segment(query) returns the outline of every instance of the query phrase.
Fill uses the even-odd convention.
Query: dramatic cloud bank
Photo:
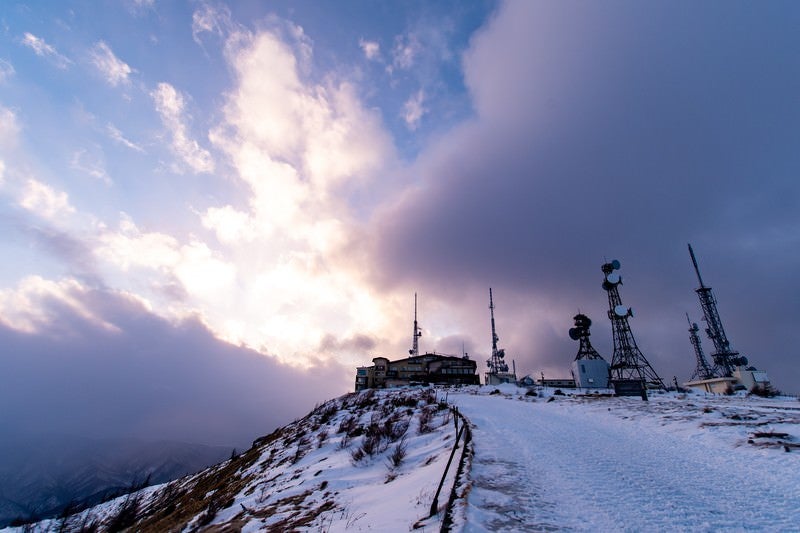
[[[800,376],[785,349],[792,344],[789,322],[797,313],[792,276],[800,261],[796,252],[800,189],[797,179],[800,107],[793,96],[800,82],[800,70],[790,50],[796,43],[797,9],[785,18],[777,7],[751,10],[739,3],[722,11],[712,4],[594,4],[509,2],[476,37],[463,62],[477,116],[422,153],[414,169],[422,185],[406,193],[377,217],[373,234],[382,285],[412,284],[456,304],[468,290],[485,298],[485,287],[494,284],[506,343],[520,368],[565,374],[569,355],[578,349],[565,335],[578,308],[595,319],[595,338],[604,356],[610,357],[610,332],[600,266],[606,259],[621,259],[625,281],[622,298],[640,312],[632,324],[641,346],[667,378],[685,379],[694,366],[684,312],[701,319],[686,242],[694,242],[706,280],[717,290],[721,312],[734,345],[762,367],[784,368],[774,373],[776,381],[795,391]]]
[[[196,318],[172,324],[152,313],[137,299],[129,295],[86,287],[74,282],[51,283],[32,277],[19,288],[10,305],[37,303],[38,314],[15,318],[12,327],[0,326],[4,355],[0,360],[0,400],[4,406],[0,419],[6,435],[52,434],[169,439],[241,446],[256,436],[303,414],[312,402],[319,402],[347,391],[341,385],[351,371],[333,362],[319,361],[304,371],[288,367],[246,348],[239,348],[219,340]],[[7,317],[10,310],[5,306],[2,313]]]

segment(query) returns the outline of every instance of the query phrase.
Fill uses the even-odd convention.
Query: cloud
[[[411,130],[415,130],[418,126],[421,119],[427,111],[423,104],[425,100],[425,92],[421,89],[413,95],[405,102],[403,118],[405,120],[407,127]]]
[[[349,203],[349,195],[365,194],[374,175],[395,157],[389,137],[377,112],[362,105],[356,87],[329,74],[320,81],[310,80],[304,67],[312,51],[302,29],[281,24],[274,29],[230,35],[225,54],[235,75],[235,86],[227,95],[222,123],[212,131],[211,140],[228,157],[235,172],[235,179],[247,187],[248,195],[244,204],[226,204],[210,207],[201,214],[202,225],[213,231],[237,269],[236,284],[227,288],[224,304],[205,314],[207,321],[222,337],[302,364],[315,354],[323,338],[330,333],[346,337],[373,330],[384,320],[377,311],[383,305],[362,287],[361,274],[346,253],[347,236],[353,230],[355,206]],[[341,348],[341,352],[324,354],[350,360],[361,355]],[[265,320],[263,302],[271,304]]]
[[[198,142],[189,136],[188,127],[186,123],[187,119],[185,112],[185,101],[183,95],[170,84],[161,82],[151,94],[158,112],[164,125],[168,130],[172,138],[171,146],[174,153],[178,156],[182,163],[195,173],[209,173],[214,171],[214,162],[211,154],[200,146]]]
[[[95,44],[90,53],[90,58],[91,62],[104,77],[107,83],[113,87],[120,85],[127,85],[130,83],[129,76],[134,71],[129,65],[117,58],[109,46],[103,40]]]
[[[215,231],[217,237],[223,244],[233,244],[250,242],[255,239],[258,233],[258,229],[249,213],[236,210],[233,206],[227,205],[220,208],[209,208],[202,216],[202,224],[207,228]]]
[[[371,41],[360,38],[359,41],[359,45],[363,52],[365,57],[369,60],[374,61],[380,60],[380,44],[376,41]]]
[[[0,105],[0,148],[4,148],[13,146],[16,144],[20,130],[20,126],[16,115],[12,110]]]
[[[102,157],[89,153],[87,150],[84,149],[74,152],[70,162],[71,168],[78,171],[86,174],[97,180],[101,181],[107,185],[111,185],[112,181],[106,171]]]
[[[8,80],[15,75],[15,70],[12,64],[6,60],[0,59],[0,84],[4,83]]]
[[[48,219],[53,219],[64,215],[68,215],[75,212],[74,206],[70,205],[68,194],[62,191],[58,191],[46,184],[34,179],[28,179],[18,199],[19,205],[41,217]]]
[[[73,279],[54,281],[44,279],[38,276],[28,276],[21,281],[16,289],[5,289],[0,292],[0,309],[2,309],[2,321],[7,327],[27,333],[41,333],[46,330],[56,337],[72,333],[57,322],[57,314],[65,310],[97,328],[110,331],[118,331],[116,327],[88,308],[85,302],[85,297],[88,291],[81,283]]]
[[[68,58],[62,55],[52,46],[45,42],[45,40],[30,33],[26,32],[21,40],[21,44],[33,50],[37,56],[46,58],[52,62],[58,69],[66,69],[73,63]]]
[[[232,20],[230,11],[228,7],[223,5],[217,6],[213,6],[209,4],[203,4],[192,14],[192,35],[195,42],[201,45],[200,36],[203,33],[210,33],[219,37],[223,37],[235,29],[236,26]]]
[[[156,232],[141,232],[128,215],[122,213],[118,231],[107,231],[99,236],[95,252],[99,258],[116,266],[126,272],[133,268],[144,268],[152,270],[169,270],[175,267],[180,261],[180,244],[177,239],[167,234]]]
[[[0,324],[0,337],[5,347],[0,357],[0,399],[4,406],[0,419],[6,435],[67,433],[98,437],[131,437],[178,440],[242,446],[307,411],[316,403],[349,390],[352,372],[333,363],[319,363],[304,371],[281,365],[272,358],[219,341],[199,322],[191,319],[172,323],[151,313],[139,300],[125,293],[87,288],[75,280],[48,281],[29,277],[13,290],[0,291],[0,306],[6,319],[10,309],[15,322]]]
[[[131,149],[141,153],[146,153],[143,147],[126,138],[119,129],[114,126],[113,124],[109,123],[106,128],[106,130],[110,138],[116,142]]]
[[[415,60],[422,50],[421,44],[415,34],[411,33],[410,34],[397,36],[392,50],[392,65],[388,68],[393,69],[410,70],[415,64]]]
[[[774,13],[741,7],[720,26],[718,7],[620,4],[615,7],[582,4],[504,3],[492,21],[475,36],[464,58],[464,73],[477,116],[428,145],[410,170],[413,185],[380,207],[370,227],[372,271],[386,290],[410,285],[453,306],[484,307],[482,293],[491,285],[508,311],[502,323],[508,351],[517,353],[518,366],[564,372],[577,347],[565,336],[579,307],[595,320],[595,345],[610,358],[610,338],[600,266],[604,259],[620,258],[626,280],[622,298],[639,312],[631,322],[642,350],[665,378],[690,375],[694,360],[686,337],[685,310],[699,310],[685,243],[691,241],[715,259],[720,293],[727,292],[724,314],[734,342],[758,366],[799,377],[782,353],[794,341],[774,328],[795,312],[789,271],[800,266],[800,256],[784,243],[797,240],[799,184],[800,158],[796,149],[800,109],[790,88],[800,81],[788,50],[798,43],[790,24]],[[763,279],[747,284],[746,296],[735,279],[763,262],[771,266]],[[476,313],[463,315],[464,330],[486,328],[484,316]],[[750,312],[752,299],[771,302],[756,318]],[[768,338],[756,333],[756,324],[774,334]]]

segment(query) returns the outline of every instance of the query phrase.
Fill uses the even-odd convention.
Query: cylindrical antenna
[[[699,269],[691,244],[688,244],[688,247],[694,268],[696,272],[700,285],[701,288],[705,288],[705,286],[702,280]]]

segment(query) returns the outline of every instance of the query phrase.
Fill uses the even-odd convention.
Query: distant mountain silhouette
[[[0,528],[18,519],[57,517],[69,503],[83,507],[94,505],[112,496],[126,492],[134,485],[162,483],[197,471],[230,457],[232,448],[164,441],[153,442],[131,439],[95,439],[59,436],[30,438],[0,442]]]

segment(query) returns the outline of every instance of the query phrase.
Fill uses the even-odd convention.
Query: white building
[[[588,359],[577,359],[572,362],[572,372],[575,379],[576,387],[581,388],[607,388],[609,376],[609,365],[604,359],[600,358]]]

